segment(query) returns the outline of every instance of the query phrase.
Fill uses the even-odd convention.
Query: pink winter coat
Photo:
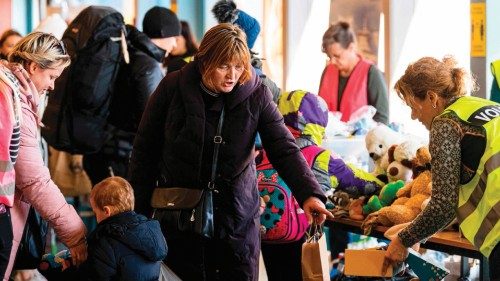
[[[12,138],[13,130],[17,117],[20,113],[14,109],[14,105],[13,92],[10,85],[8,76],[13,77],[13,76],[8,69],[1,65],[0,66],[0,121],[1,119],[0,128],[0,204],[3,204],[9,207],[13,207],[15,184],[15,170],[10,155],[10,146]]]
[[[11,210],[11,214],[14,236],[12,249],[8,267],[3,280],[8,280],[11,271],[27,217],[29,207],[31,203],[45,220],[49,222],[50,226],[54,228],[58,237],[64,244],[70,248],[85,242],[86,228],[82,221],[73,207],[68,204],[58,188],[51,179],[48,168],[44,165],[40,149],[38,136],[39,120],[37,114],[38,96],[22,94],[21,97],[22,115],[21,138],[19,153],[15,166],[16,186],[14,202],[14,206]]]

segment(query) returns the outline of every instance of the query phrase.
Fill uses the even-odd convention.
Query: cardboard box
[[[344,274],[348,276],[355,276],[378,277],[393,277],[393,268],[389,266],[385,275],[382,274],[382,267],[384,262],[385,250],[372,249],[356,250],[350,249],[346,249],[345,254],[345,261]]]

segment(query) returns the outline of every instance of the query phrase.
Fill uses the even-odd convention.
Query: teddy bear
[[[388,164],[385,164],[382,160],[382,168],[386,169],[389,183],[380,191],[380,195],[370,197],[367,204],[363,208],[363,213],[367,215],[381,209],[382,207],[390,205],[396,199],[398,190],[404,187],[405,183],[411,179],[413,174],[413,168],[418,164],[417,162],[413,163],[416,159],[417,152],[421,145],[418,141],[412,140],[407,140],[397,145],[395,144],[390,147],[387,152],[387,159]]]
[[[365,197],[363,196],[355,198],[347,192],[341,191],[335,191],[329,198],[335,206],[331,211],[335,217],[347,217],[353,220],[363,220],[364,216],[362,210],[363,204],[364,206]]]
[[[398,198],[393,202],[391,206],[383,207],[378,211],[368,215],[362,225],[365,235],[370,232],[372,227],[378,224],[385,226],[391,226],[412,221],[426,206],[431,195],[432,187],[432,181],[430,167],[430,163],[431,157],[427,147],[424,146],[418,149],[415,157],[412,161],[414,179],[396,192]]]
[[[381,175],[385,174],[385,169],[380,168],[380,164],[383,157],[386,153],[390,146],[394,144],[398,144],[404,141],[404,137],[400,134],[391,129],[387,126],[383,124],[380,124],[368,131],[365,137],[365,142],[366,148],[370,157],[373,161],[375,166],[374,169],[374,175]]]
[[[397,192],[396,196],[400,198],[405,197],[411,198],[417,194],[420,194],[429,192],[427,188],[424,183],[431,182],[431,174],[430,170],[431,156],[429,150],[426,146],[421,146],[416,152],[415,156],[411,162],[412,168],[412,173],[413,181],[410,182]]]
[[[416,158],[417,151],[422,145],[419,141],[413,140],[407,140],[397,145],[393,145],[388,149],[387,153],[387,157],[384,157],[381,162],[381,167],[386,170],[387,177],[389,182],[400,180],[407,182],[412,178],[413,174],[413,164],[412,160]]]

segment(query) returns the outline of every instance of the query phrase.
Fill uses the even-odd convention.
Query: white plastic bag
[[[159,281],[183,281],[163,262],[161,262],[160,272]]]

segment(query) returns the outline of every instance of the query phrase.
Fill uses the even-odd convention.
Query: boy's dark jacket
[[[162,234],[158,221],[149,219],[132,211],[128,211],[103,220],[89,236],[88,241],[88,257],[87,264],[88,268],[89,280],[158,280],[160,269],[160,263],[167,255],[167,247],[166,242]]]

